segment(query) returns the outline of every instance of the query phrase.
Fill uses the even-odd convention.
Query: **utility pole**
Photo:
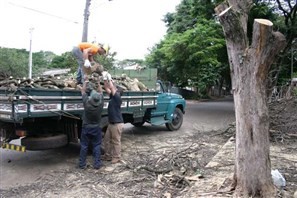
[[[86,0],[85,8],[84,13],[83,31],[82,38],[82,42],[87,42],[88,38],[88,25],[90,13],[89,9],[90,11],[91,0]],[[107,1],[111,1],[113,0],[109,0]]]
[[[29,73],[28,78],[31,79],[32,77],[32,35],[34,28],[31,27],[29,30],[30,36],[30,42],[29,57]]]
[[[84,13],[84,18],[83,29],[82,42],[87,42],[88,34],[88,24],[90,12],[89,9],[91,2],[91,0],[86,0],[85,8]]]

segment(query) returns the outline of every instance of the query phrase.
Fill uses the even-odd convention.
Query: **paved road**
[[[6,189],[18,185],[23,185],[31,183],[43,176],[57,170],[66,169],[70,168],[76,165],[79,153],[79,144],[72,144],[67,147],[58,149],[43,151],[28,151],[24,153],[13,151],[0,149],[0,189]],[[172,132],[168,132],[165,126],[158,126],[158,127],[146,125],[142,128],[136,128],[129,124],[125,124],[124,140],[128,138],[130,142],[134,140],[128,136],[132,136],[131,131],[137,131],[137,135],[144,137],[159,134],[164,134],[167,136],[178,137],[177,133],[185,133],[206,132],[210,130],[216,130],[226,126],[235,120],[233,103],[232,98],[220,99],[222,100],[200,102],[192,101],[187,101],[187,107],[183,125],[179,131]]]
[[[230,97],[222,99],[213,101],[199,102],[188,101],[184,123],[187,129],[195,129],[201,131],[206,131],[219,129],[231,123],[235,120],[233,99]]]

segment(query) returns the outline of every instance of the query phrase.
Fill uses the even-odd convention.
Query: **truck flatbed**
[[[22,88],[12,90],[1,87],[0,90],[0,145],[4,148],[21,148],[19,150],[24,151],[26,146],[26,150],[41,150],[55,148],[67,145],[70,142],[78,143],[80,137],[82,121],[81,118],[84,110],[81,93],[79,90],[63,89]],[[178,130],[181,126],[183,122],[183,115],[185,112],[185,101],[183,97],[177,94],[165,92],[163,87],[162,82],[158,81],[160,90],[154,91],[124,91],[122,97],[121,112],[125,123],[131,123],[136,127],[140,127],[146,122],[155,125],[161,125],[165,124],[169,130]],[[108,125],[108,116],[107,111],[109,100],[109,96],[104,92],[104,103],[101,121],[100,125],[104,133]],[[15,145],[9,146],[10,140],[21,138],[21,147]]]

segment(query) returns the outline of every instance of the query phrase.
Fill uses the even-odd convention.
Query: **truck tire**
[[[66,134],[56,134],[58,135],[53,135],[38,137],[26,137],[22,139],[21,140],[21,145],[26,147],[27,150],[43,150],[56,148],[66,146],[68,143],[68,138]]]
[[[167,129],[171,131],[178,130],[181,126],[183,122],[183,114],[180,108],[175,108],[175,109],[172,122],[170,123],[166,123],[166,125]]]

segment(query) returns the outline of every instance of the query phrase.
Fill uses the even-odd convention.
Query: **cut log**
[[[75,89],[80,90],[80,87],[77,87],[77,83],[75,79],[71,76],[70,77],[66,76],[56,76],[52,75],[50,76],[46,76],[38,77],[34,79],[25,79],[27,78],[19,79],[14,79],[13,77],[9,77],[1,81],[0,82],[0,87],[14,88],[19,87],[41,88],[48,89]],[[114,76],[112,77],[117,87],[125,91],[127,90],[134,91],[147,91],[147,87],[141,82],[137,79],[131,79],[126,74],[119,76]],[[95,63],[92,68],[91,74],[89,76],[89,80],[92,85],[92,88],[97,89],[97,83],[100,79],[101,74],[104,68],[99,64]],[[105,84],[102,81],[101,84]]]

